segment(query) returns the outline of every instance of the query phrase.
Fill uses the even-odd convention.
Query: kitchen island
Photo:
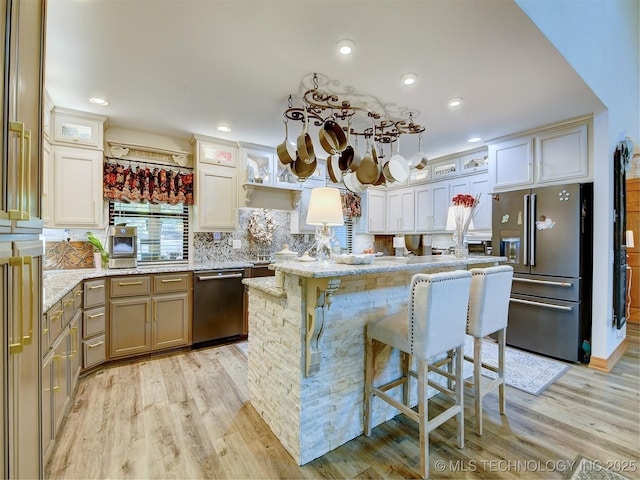
[[[363,431],[364,345],[365,326],[368,321],[392,314],[407,306],[411,279],[415,273],[431,273],[496,265],[507,258],[481,256],[462,259],[451,256],[405,257],[383,257],[368,265],[323,264],[295,261],[273,264],[277,277],[243,280],[249,289],[249,333],[248,388],[253,406],[300,466],[360,435]],[[381,364],[376,366],[377,382],[391,379],[401,363],[398,352],[378,355]],[[373,419],[376,425],[396,415],[398,411],[389,405],[374,402]]]

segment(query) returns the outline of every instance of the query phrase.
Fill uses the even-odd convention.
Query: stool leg
[[[426,360],[418,359],[418,403],[419,425],[420,451],[421,475],[426,480],[429,476],[429,448],[428,411],[428,400],[426,391],[428,386],[427,378],[428,372],[428,364]]]
[[[498,334],[498,375],[502,380],[499,386],[499,404],[500,414],[505,415],[505,405],[504,382],[505,360],[506,329],[501,329]]]
[[[473,383],[475,408],[476,426],[476,432],[480,437],[482,434],[483,425],[482,418],[482,403],[481,380],[481,371],[482,369],[481,356],[482,338],[474,338],[474,378]]]
[[[464,354],[463,347],[461,346],[457,347],[455,356],[456,358],[455,374],[456,378],[455,392],[456,398],[456,404],[461,408],[457,416],[457,443],[459,448],[464,448],[464,383],[463,372]]]
[[[403,379],[403,401],[404,405],[409,406],[410,404],[410,379],[409,370],[412,357],[411,355],[405,352],[401,352],[402,371]]]
[[[372,410],[373,396],[371,391],[371,387],[373,382],[374,376],[375,358],[373,344],[373,340],[366,336],[365,343],[365,389],[364,396],[365,394],[364,411],[364,430],[365,436],[369,437],[371,435],[372,425]]]

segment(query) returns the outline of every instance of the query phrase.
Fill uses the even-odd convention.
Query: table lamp
[[[321,187],[312,189],[308,209],[306,223],[310,225],[317,225],[316,234],[316,240],[317,256],[319,260],[326,262],[330,259],[331,251],[331,235],[330,226],[338,226],[344,224],[341,196],[338,189],[330,187]]]

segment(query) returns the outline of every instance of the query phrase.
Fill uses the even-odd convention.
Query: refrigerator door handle
[[[535,243],[536,233],[536,220],[537,198],[537,194],[533,193],[535,194],[531,194],[530,213],[530,221],[529,232],[530,236],[529,240],[530,246],[530,252],[529,257],[531,266],[535,266],[535,259],[536,247]]]
[[[528,246],[528,241],[529,231],[528,233],[529,225],[529,194],[524,194],[524,204],[523,209],[524,213],[523,242],[522,250],[523,254],[523,265],[528,266],[528,255],[529,251]]]

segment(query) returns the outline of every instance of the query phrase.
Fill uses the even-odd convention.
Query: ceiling
[[[45,86],[55,105],[109,116],[109,125],[188,139],[193,133],[276,147],[285,138],[281,117],[291,93],[296,104],[309,86],[314,72],[331,81],[330,90],[340,93],[354,88],[372,109],[377,103],[393,114],[407,107],[420,112],[413,120],[426,127],[421,148],[430,158],[478,147],[466,141],[472,135],[486,140],[603,110],[602,103],[512,0],[397,0],[393,1],[371,0],[227,0],[48,0]],[[409,155],[417,151],[418,135],[403,135],[400,142],[401,153]],[[357,45],[349,58],[337,54],[337,42],[347,37]],[[408,71],[418,74],[418,81],[410,87],[402,86],[399,78]],[[111,103],[104,108],[87,102],[92,95],[105,98]],[[463,97],[463,104],[454,110],[446,104],[451,97]],[[298,135],[302,125],[294,122],[290,128],[290,141]],[[233,129],[225,134],[215,129],[222,123]]]

